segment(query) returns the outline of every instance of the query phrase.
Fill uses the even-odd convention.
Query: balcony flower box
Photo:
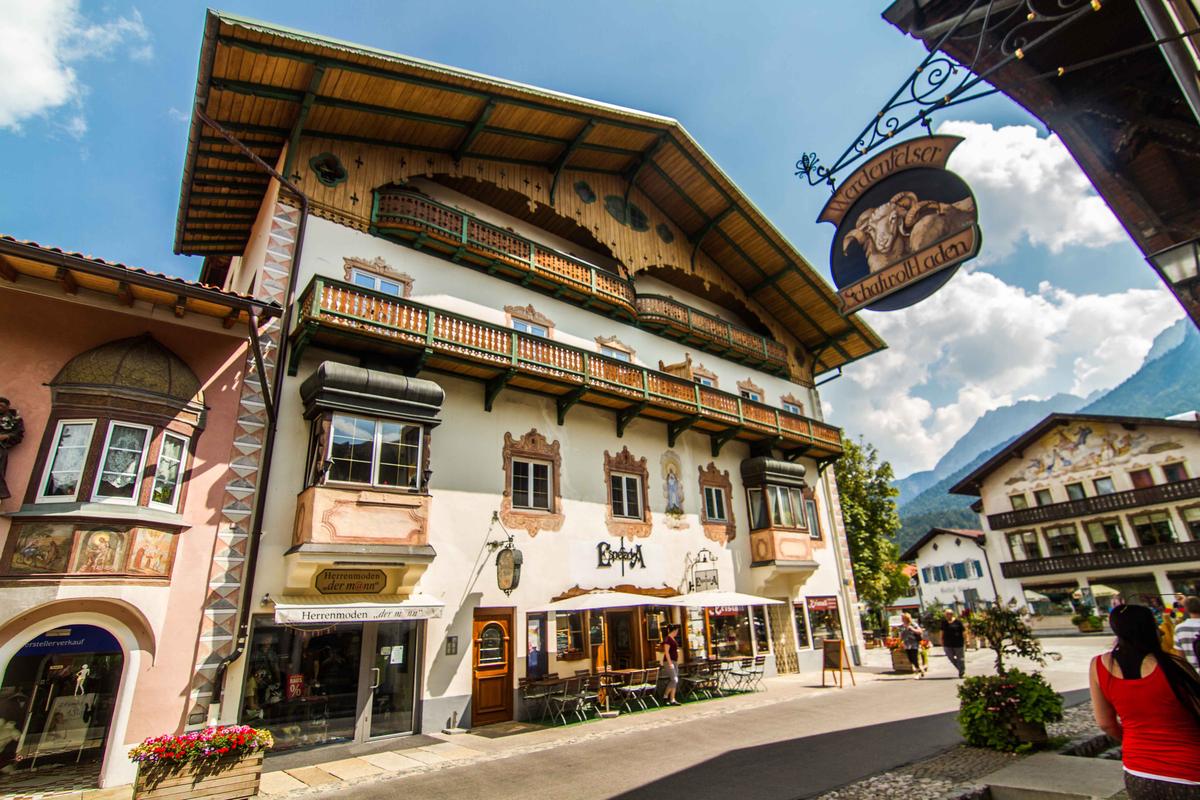
[[[149,739],[131,749],[130,758],[138,763],[138,771],[134,786],[133,800],[178,800],[182,797],[219,797],[223,800],[245,800],[257,795],[262,769],[263,752],[273,744],[271,733],[244,726],[218,726],[180,735],[165,735]]]

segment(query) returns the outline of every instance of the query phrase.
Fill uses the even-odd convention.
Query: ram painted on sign
[[[981,243],[975,200],[968,186],[958,176],[944,169],[947,157],[962,139],[948,136],[934,136],[906,141],[873,158],[846,180],[829,201],[818,220],[838,225],[831,251],[831,272],[837,285],[844,315],[863,308],[880,311],[905,308],[927,297],[947,282],[959,264],[977,255]]]

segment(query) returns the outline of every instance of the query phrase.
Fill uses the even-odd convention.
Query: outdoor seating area
[[[570,676],[549,675],[536,679],[519,678],[519,693],[526,719],[560,725],[600,718],[603,712],[631,713],[663,707],[663,692],[669,680],[667,672],[656,666],[648,668],[609,669],[596,672],[581,670]],[[682,702],[693,702],[762,690],[766,656],[691,661],[681,665],[677,699]]]

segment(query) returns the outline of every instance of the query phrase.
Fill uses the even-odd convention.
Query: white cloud
[[[985,238],[978,265],[992,264],[1010,255],[1023,240],[1057,253],[1070,246],[1103,247],[1122,240],[1125,233],[1109,208],[1098,195],[1057,136],[1040,137],[1036,128],[1026,125],[996,127],[969,121],[948,120],[938,127],[938,132],[966,137],[950,158],[948,166],[966,180],[975,192]]]
[[[921,303],[900,311],[867,315],[889,345],[889,349],[847,369],[846,376],[822,389],[838,412],[830,420],[874,443],[901,475],[929,467],[988,410],[1030,397],[1045,398],[1062,391],[1085,395],[1097,389],[1111,388],[1138,369],[1155,336],[1183,315],[1178,303],[1165,289],[1134,289],[1114,294],[1074,294],[1043,283],[1037,292],[1027,292],[983,271],[961,272],[937,293]]]
[[[134,60],[148,61],[153,55],[150,34],[136,8],[127,16],[97,22],[86,19],[80,12],[78,0],[0,0],[0,66],[0,130],[20,131],[23,123],[36,116],[49,118],[72,136],[80,137],[87,131],[87,124],[81,108],[87,89],[80,79],[74,65],[89,60],[107,58],[120,53]],[[52,112],[66,109],[65,119],[53,119]]]

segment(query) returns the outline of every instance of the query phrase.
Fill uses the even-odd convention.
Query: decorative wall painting
[[[83,573],[120,573],[124,571],[126,555],[131,534],[127,529],[100,528],[80,529],[77,544],[72,572]]]
[[[42,523],[35,523],[14,526],[16,539],[10,564],[12,573],[31,574],[36,573],[63,573],[67,571],[73,543],[74,531],[73,526]]]
[[[1057,428],[1040,439],[1033,457],[1026,460],[1024,468],[1005,483],[1009,485],[1126,464],[1138,457],[1182,448],[1182,443],[1169,440],[1154,441],[1145,431],[1131,430],[1094,421],[1083,421]]]
[[[173,550],[176,539],[174,535],[164,531],[146,528],[138,528],[134,531],[136,537],[129,551],[128,572],[133,574],[165,577],[169,575],[171,567]]]
[[[682,472],[682,465],[679,457],[673,450],[667,450],[662,454],[660,461],[665,503],[666,525],[671,528],[682,529],[688,527],[685,515],[683,482],[681,478]]]

